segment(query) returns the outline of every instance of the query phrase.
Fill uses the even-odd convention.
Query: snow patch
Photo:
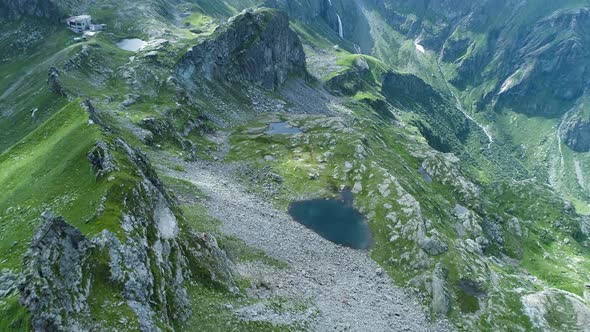
[[[420,44],[418,40],[414,42],[415,46],[415,47],[417,51],[424,54],[425,52],[425,48]]]

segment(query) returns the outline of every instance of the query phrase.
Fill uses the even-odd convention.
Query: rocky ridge
[[[197,82],[250,82],[267,89],[275,90],[285,83],[290,75],[305,75],[305,55],[299,38],[289,27],[289,19],[286,13],[268,9],[262,9],[253,11],[247,10],[229,20],[227,24],[219,28],[214,32],[215,38],[209,39],[189,49],[176,68],[176,75],[185,85],[193,85]]]
[[[159,331],[161,326],[172,328],[187,319],[190,312],[185,282],[206,271],[210,281],[228,289],[235,289],[231,264],[213,237],[187,230],[180,236],[181,225],[174,198],[168,193],[145,157],[122,140],[117,140],[114,146],[109,146],[104,142],[98,142],[96,146],[88,155],[99,180],[123,166],[112,157],[113,151],[123,152],[138,173],[139,179],[135,187],[122,199],[126,207],[120,218],[122,235],[106,230],[94,237],[85,236],[61,217],[54,217],[51,212],[45,213],[41,224],[24,259],[25,268],[24,277],[20,283],[21,303],[31,311],[33,328],[38,331],[69,330],[94,330],[100,328],[101,322],[94,322],[90,302],[100,298],[104,283],[116,285],[121,297],[134,314],[135,318],[122,318],[123,330],[131,329],[135,326],[144,331]]]

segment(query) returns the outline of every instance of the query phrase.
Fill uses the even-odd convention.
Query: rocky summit
[[[252,83],[270,90],[275,90],[282,86],[290,75],[305,75],[305,55],[300,41],[296,34],[289,28],[289,19],[286,13],[266,9],[253,11],[246,10],[228,21],[227,25],[219,27],[213,32],[216,36],[190,48],[176,67],[176,74],[183,82],[193,83],[205,80],[209,82],[245,82]]]
[[[441,0],[132,0],[128,1],[0,0],[0,331],[590,331],[590,13],[590,2],[583,0]]]

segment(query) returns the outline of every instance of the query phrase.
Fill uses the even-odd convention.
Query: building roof
[[[89,15],[80,15],[78,16],[73,16],[68,18],[67,21],[77,21],[89,19],[92,17]]]

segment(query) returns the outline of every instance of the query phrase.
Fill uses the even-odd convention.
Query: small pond
[[[292,203],[289,208],[289,214],[298,222],[309,228],[328,240],[341,245],[357,249],[368,249],[371,245],[371,233],[363,215],[352,207],[352,193],[348,192],[344,192],[341,200],[335,199],[320,199],[301,201]]]
[[[297,134],[302,132],[299,128],[291,126],[286,122],[274,122],[276,123],[271,123],[269,124],[270,128],[266,131],[266,134],[270,135],[277,134]]]
[[[133,38],[131,39],[124,39],[117,43],[117,47],[121,48],[121,49],[133,52],[137,52],[147,45],[147,42],[137,38]]]

